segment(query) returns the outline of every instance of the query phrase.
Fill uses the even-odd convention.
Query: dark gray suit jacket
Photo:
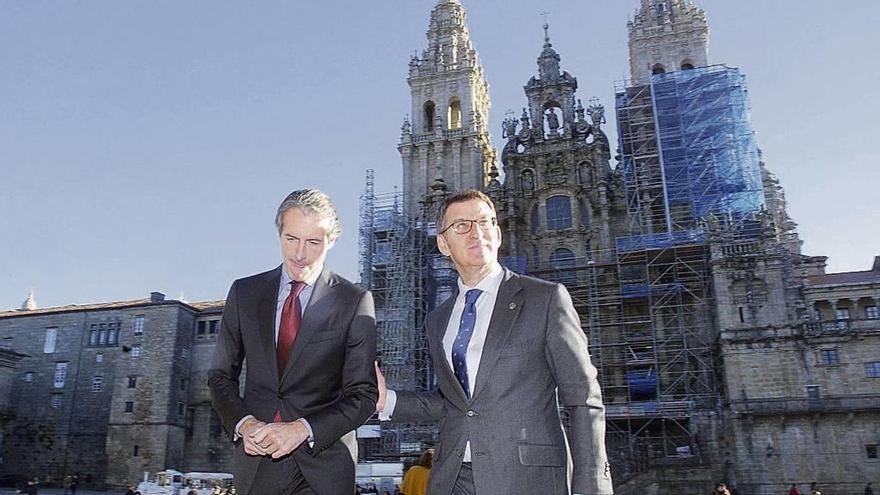
[[[264,422],[271,422],[277,409],[285,422],[305,417],[313,430],[314,447],[304,443],[291,454],[311,487],[319,495],[347,494],[352,492],[355,478],[355,465],[346,443],[354,442],[354,430],[374,413],[378,392],[373,364],[375,358],[376,338],[374,308],[371,294],[325,268],[316,282],[309,304],[306,308],[282,378],[277,369],[274,322],[281,271],[281,267],[268,272],[237,280],[232,284],[224,309],[216,348],[208,380],[213,404],[231,438],[238,421],[249,413]],[[245,455],[241,442],[237,442],[233,465],[236,486],[241,494],[247,494],[253,482],[261,457]],[[239,393],[239,378],[245,359],[247,367],[243,398]]]
[[[426,317],[426,328],[439,390],[426,393],[399,393],[392,420],[404,422],[440,420],[439,444],[436,448],[428,490],[431,495],[447,495],[451,492],[461,464],[466,442],[470,440],[475,487],[478,495],[507,495],[514,493],[569,494],[568,467],[572,467],[571,490],[588,495],[612,494],[612,488],[604,441],[605,418],[596,371],[590,360],[586,338],[565,286],[505,271],[491,319],[472,398],[466,397],[446,359],[442,342],[457,293]],[[559,403],[569,412],[572,438],[566,439],[560,420]]]

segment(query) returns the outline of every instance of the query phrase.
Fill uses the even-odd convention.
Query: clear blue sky
[[[83,0],[75,2],[5,1],[0,11],[0,309],[17,308],[32,287],[41,306],[139,298],[154,290],[192,301],[223,298],[232,279],[272,267],[281,262],[272,220],[278,201],[292,189],[318,186],[337,200],[346,232],[330,255],[330,264],[347,277],[357,280],[358,201],[367,167],[376,169],[378,190],[389,191],[400,182],[401,170],[396,145],[403,116],[408,110],[407,62],[414,50],[422,50],[433,0],[231,2],[215,0],[124,2]],[[710,61],[740,67],[748,77],[754,125],[767,162],[786,188],[792,215],[799,224],[806,254],[830,256],[831,270],[865,270],[880,251],[878,184],[880,180],[880,65],[877,60],[880,7],[874,0],[856,0],[831,7],[827,1],[697,0],[710,16]],[[521,88],[534,72],[542,43],[541,11],[550,11],[551,37],[566,69],[578,78],[581,99],[598,96],[612,115],[614,82],[628,76],[626,26],[639,0],[465,0],[470,31],[490,81],[492,135],[497,148],[500,144],[500,124],[506,110],[519,110],[526,102]]]

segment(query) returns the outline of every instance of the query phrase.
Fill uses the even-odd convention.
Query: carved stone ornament
[[[546,181],[548,185],[556,186],[563,184],[567,181],[567,174],[565,168],[561,165],[557,164],[553,164],[548,167],[548,169]]]

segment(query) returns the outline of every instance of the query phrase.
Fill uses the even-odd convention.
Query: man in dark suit
[[[503,270],[496,258],[502,238],[493,202],[480,191],[466,190],[449,197],[440,211],[437,240],[440,251],[451,259],[459,274],[458,290],[426,318],[425,325],[439,390],[425,393],[388,392],[386,401],[384,379],[378,369],[380,392],[380,419],[408,422],[439,420],[441,424],[427,493],[434,495],[503,495],[518,493],[605,495],[613,493],[604,442],[605,418],[596,371],[590,360],[586,338],[565,286]],[[566,438],[559,415],[559,403],[569,412],[571,438]]]
[[[324,267],[326,255],[341,231],[335,208],[325,193],[314,190],[302,190],[291,193],[279,206],[276,219],[284,263],[277,269],[234,281],[227,297],[208,381],[213,405],[236,445],[233,466],[238,493],[258,495],[340,495],[354,492],[356,448],[354,432],[374,411],[378,393],[373,366],[376,342],[373,296]],[[247,361],[244,395],[239,394],[243,361]]]

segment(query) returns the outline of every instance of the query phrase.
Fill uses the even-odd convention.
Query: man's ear
[[[445,238],[444,238],[443,234],[437,236],[437,243],[439,251],[445,256],[450,257],[450,250]]]

